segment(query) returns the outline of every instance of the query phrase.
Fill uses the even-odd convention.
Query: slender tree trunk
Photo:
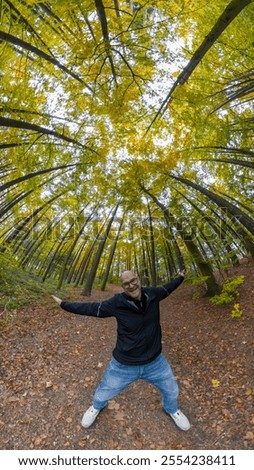
[[[227,233],[220,228],[212,218],[206,215],[194,202],[181,192],[182,191],[176,190],[201,216],[204,221],[208,222],[209,225],[212,229],[216,236],[217,237],[221,240],[222,240],[225,247],[226,252],[229,254],[233,265],[238,265],[239,261],[236,255],[233,251],[227,240],[226,234]],[[213,251],[211,244],[209,244],[210,250]]]
[[[227,200],[209,190],[194,182],[186,179],[186,178],[169,175],[172,178],[186,185],[195,189],[205,195],[219,206],[220,206],[223,211],[227,212],[233,216],[237,220],[253,235],[254,235],[254,220],[248,215],[242,211],[236,206],[231,203]]]
[[[12,199],[10,203],[3,204],[1,207],[0,212],[0,218],[1,218],[13,208],[14,206],[27,197],[35,191],[34,189],[24,192],[21,192]],[[54,178],[55,177],[51,177],[39,185],[38,188],[42,188],[45,185],[51,182]]]
[[[251,0],[231,0],[216,22],[213,27],[208,33],[201,44],[192,56],[190,60],[179,75],[163,101],[158,111],[152,121],[148,129],[148,132],[152,126],[159,115],[164,113],[167,108],[169,103],[172,99],[172,96],[177,86],[185,84],[197,66],[205,55],[228,26],[243,9],[253,1]]]
[[[86,244],[86,240],[84,243],[80,245],[79,249],[78,249],[76,254],[75,259],[72,264],[72,266],[68,273],[66,281],[67,281],[67,284],[70,284],[73,280],[75,276],[75,274],[77,267],[78,263],[79,263],[82,251],[83,251]]]
[[[113,222],[118,209],[119,205],[117,205],[110,220],[108,224],[105,232],[100,243],[97,251],[94,258],[92,266],[82,293],[82,295],[86,296],[90,296],[91,294],[92,287],[96,276],[96,274],[99,264],[104,248],[108,236]]]
[[[36,216],[43,210],[49,206],[56,200],[60,197],[67,192],[66,190],[58,194],[49,200],[44,204],[35,210],[19,224],[15,227],[14,228],[13,232],[6,238],[5,242],[8,244],[12,243],[15,238],[20,234],[29,223],[32,219],[32,222]]]
[[[21,256],[21,261],[20,263],[23,268],[27,267],[27,265],[31,264],[32,258],[34,253],[36,253],[36,260],[39,256],[39,247],[43,244],[51,230],[52,225],[51,221],[50,224],[44,228],[39,237],[34,240],[35,239],[31,236],[28,244],[24,251],[24,254],[22,258]]]
[[[1,205],[0,212],[0,220],[5,215],[17,204],[34,192],[34,189],[30,190],[25,192],[23,191],[14,196],[10,202],[6,203]]]
[[[56,171],[60,169],[68,169],[68,168],[77,166],[77,164],[70,164],[68,165],[64,165],[56,167],[36,171],[17,178],[15,178],[7,182],[0,187],[0,192],[1,192],[11,187],[11,186],[15,186],[20,183],[29,179],[33,178],[37,176],[41,176],[41,175]]]
[[[150,238],[150,246],[151,254],[150,252],[151,270],[151,277],[152,285],[155,286],[157,285],[157,281],[156,264],[155,245],[154,237],[154,233],[152,217],[150,207],[148,203],[149,224]]]
[[[174,274],[175,274],[179,271],[183,270],[185,265],[183,256],[179,247],[178,243],[174,234],[171,226],[167,226],[167,235],[165,230],[163,234],[166,234],[166,238],[171,245],[172,245],[172,249],[170,250],[171,254],[171,261],[173,264]]]
[[[207,279],[205,281],[207,288],[206,295],[210,297],[220,293],[221,291],[220,287],[217,282],[213,273],[212,267],[209,262],[205,259],[200,251],[194,242],[191,235],[186,233],[183,226],[180,222],[175,220],[175,224],[178,231],[179,231],[180,235],[188,250],[192,256],[202,276]]]
[[[32,226],[24,233],[22,237],[15,242],[13,248],[13,252],[14,254],[19,252],[19,250],[22,250],[24,242],[29,240],[30,241],[33,237],[34,229],[35,231],[36,227],[39,223],[43,216],[44,215],[40,215],[35,221],[34,219]]]
[[[243,160],[234,159],[230,158],[207,158],[205,159],[200,160],[203,161],[208,161],[212,162],[225,163],[233,165],[238,165],[243,167],[254,168],[254,162],[247,161]]]
[[[167,268],[169,275],[170,278],[174,276],[174,275],[177,271],[175,264],[174,258],[172,254],[172,251],[170,243],[167,238],[164,239],[166,258]]]
[[[55,263],[57,259],[57,257],[64,243],[64,239],[63,238],[60,242],[56,243],[56,248],[53,253],[52,258],[50,255],[49,258],[49,262],[47,267],[43,275],[42,281],[45,282],[45,281],[52,271],[53,271]],[[56,225],[56,227],[59,226],[59,221]]]
[[[97,236],[96,238],[91,245],[87,248],[85,252],[78,271],[76,276],[75,277],[75,287],[76,287],[81,284],[81,286],[84,282],[87,270],[94,250],[97,242]]]
[[[156,205],[162,209],[165,219],[169,227],[173,223],[178,231],[183,241],[198,267],[201,274],[204,278],[206,278],[205,282],[207,287],[207,296],[213,296],[221,292],[221,290],[215,278],[211,267],[209,263],[205,260],[192,239],[192,235],[186,232],[180,219],[176,219],[160,201],[151,193],[143,187],[144,192],[149,195],[156,204]]]
[[[144,242],[142,238],[141,242],[142,250],[143,257],[142,255],[142,261],[140,267],[140,275],[141,283],[146,286],[150,285],[149,278],[149,273],[147,261],[147,256],[146,251],[144,247]]]
[[[254,213],[254,210],[246,204],[245,204],[240,201],[236,201],[238,200],[233,197],[234,196],[229,195],[225,195],[225,194],[221,192],[219,193],[223,195],[221,196],[225,196],[229,199],[233,201],[237,206],[237,204],[248,212],[252,214]],[[253,169],[254,167],[254,162],[253,164]]]
[[[249,252],[248,246],[245,242],[244,240],[243,233],[245,236],[246,233],[242,226],[240,229],[238,226],[238,230],[237,232],[233,224],[232,225],[226,221],[226,219],[222,217],[222,213],[218,214],[214,209],[215,208],[210,208],[211,211],[219,221],[217,225],[218,225],[219,235],[223,239],[229,239],[229,234],[230,236],[230,244],[233,245],[237,246],[237,251],[243,256],[248,252]],[[252,250],[254,255],[254,243],[251,245],[253,245]],[[239,241],[237,244],[237,240]],[[235,250],[234,248],[231,249]],[[225,212],[224,215],[226,215]]]
[[[59,139],[62,140],[72,143],[78,146],[83,147],[78,141],[55,131],[23,120],[17,120],[9,118],[1,117],[0,118],[0,126],[11,128],[16,128],[30,130],[37,132],[39,134],[44,135],[50,135]]]
[[[90,213],[86,220],[78,232],[71,245],[67,254],[64,262],[62,266],[61,272],[59,278],[57,289],[61,289],[64,279],[66,272],[66,268],[69,261],[72,255],[73,251],[79,240],[81,235],[83,232],[88,223],[91,219],[95,210],[94,208],[94,211]],[[79,215],[81,215],[82,214],[84,209],[83,208]],[[75,226],[75,220],[72,226],[72,227]]]
[[[123,224],[123,217],[119,225],[119,228],[116,236],[111,248],[109,257],[106,268],[103,278],[102,282],[101,289],[103,292],[105,290],[112,263],[117,245],[119,237],[121,233],[121,229]]]
[[[70,70],[51,55],[48,54],[27,42],[23,40],[4,31],[0,31],[0,39],[16,46],[19,48],[29,51],[43,59],[49,62],[83,84],[91,91],[93,91],[79,76]]]

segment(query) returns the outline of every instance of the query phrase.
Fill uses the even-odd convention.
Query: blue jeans
[[[168,413],[173,413],[177,411],[178,407],[177,399],[179,391],[177,382],[170,366],[164,356],[161,353],[156,359],[149,363],[144,365],[138,366],[123,365],[113,358],[112,358],[101,382],[95,392],[93,400],[93,405],[96,409],[101,410],[106,406],[108,401],[112,399],[126,387],[135,381],[141,379],[146,381],[158,388],[162,396],[162,405],[164,410]]]

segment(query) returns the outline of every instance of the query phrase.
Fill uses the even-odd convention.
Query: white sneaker
[[[101,410],[95,409],[92,404],[92,406],[90,406],[83,416],[81,423],[81,424],[84,428],[88,428],[93,424]]]
[[[179,408],[175,413],[169,413],[170,416],[173,420],[178,428],[184,431],[186,431],[190,429],[190,423],[188,419],[182,412]]]

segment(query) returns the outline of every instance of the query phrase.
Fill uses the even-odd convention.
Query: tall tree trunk
[[[78,271],[76,276],[75,277],[75,287],[76,287],[81,284],[81,286],[84,282],[90,261],[98,239],[99,235],[97,235],[97,236],[91,245],[87,248],[85,252]]]
[[[230,195],[225,195],[225,194],[221,192],[219,193],[223,196],[227,196],[226,197],[231,200],[235,203],[237,204],[248,212],[252,214],[254,214],[254,208],[253,210],[251,206],[250,208],[247,204],[242,203],[241,201],[237,201],[237,199]],[[253,164],[253,169],[254,167],[254,162]]]
[[[44,204],[36,209],[28,216],[19,223],[14,229],[11,233],[4,241],[8,245],[13,242],[29,223],[31,221],[33,222],[32,229],[33,231],[38,221],[39,220],[34,220],[37,215],[51,204],[60,197],[68,191],[66,190],[58,194],[49,200]],[[26,232],[25,237],[27,237],[27,233]]]
[[[64,279],[66,272],[66,268],[69,261],[72,255],[74,249],[80,238],[80,237],[89,221],[90,221],[93,215],[93,212],[91,212],[82,226],[78,232],[71,245],[67,254],[64,262],[62,266],[61,272],[59,278],[57,289],[61,289]],[[83,213],[84,208],[80,213],[80,216],[82,212]],[[71,225],[75,225],[75,223]]]
[[[106,268],[103,278],[101,288],[102,291],[104,291],[106,287],[107,282],[111,267],[115,252],[120,234],[121,234],[121,230],[123,223],[123,217],[120,222],[118,231],[114,241],[111,248],[109,257]]]
[[[105,232],[100,243],[97,251],[94,258],[92,266],[82,293],[82,295],[86,296],[90,296],[91,294],[92,287],[96,276],[96,274],[99,264],[104,248],[108,236],[113,222],[118,209],[119,205],[117,205],[110,220],[108,224]]]
[[[201,159],[201,161],[207,161],[212,162],[225,163],[233,165],[238,165],[243,167],[254,168],[254,162],[229,158],[208,158],[204,159]]]
[[[233,216],[237,220],[254,236],[254,220],[248,215],[242,211],[237,207],[224,198],[218,195],[196,183],[185,178],[176,176],[170,174],[169,176],[174,179],[186,185],[195,189],[205,195],[219,206],[220,206],[223,211],[227,212]]]
[[[175,220],[175,225],[180,235],[188,250],[196,264],[201,274],[205,279],[205,283],[207,287],[206,295],[210,297],[220,293],[221,289],[216,280],[211,266],[209,262],[205,259],[200,251],[194,242],[191,234],[186,233],[184,228],[180,221]]]
[[[208,222],[209,225],[212,229],[216,236],[217,237],[222,240],[225,247],[225,249],[229,256],[231,260],[233,265],[238,265],[239,263],[238,257],[236,255],[233,251],[227,239],[226,234],[227,232],[222,230],[216,223],[212,218],[207,215],[189,198],[180,191],[177,188],[177,192],[196,210],[201,216],[204,221]],[[209,244],[210,249],[211,251],[213,250],[211,244]]]
[[[83,243],[82,243],[77,251],[75,258],[75,259],[72,264],[72,266],[67,275],[66,281],[68,285],[69,284],[74,280],[76,269],[77,271],[77,266],[80,260],[81,254],[84,249],[85,245],[86,245],[86,241]]]
[[[205,37],[202,43],[195,52],[174,83],[160,107],[148,129],[149,130],[152,126],[159,115],[164,113],[167,108],[170,101],[175,90],[179,85],[183,85],[189,78],[197,66],[208,51],[213,45],[223,32],[228,26],[243,9],[253,1],[251,0],[231,0],[221,15],[216,22],[213,27]]]
[[[162,209],[165,219],[169,227],[171,226],[171,222],[173,222],[189,252],[193,258],[202,276],[206,279],[205,281],[207,288],[206,294],[209,296],[213,296],[220,293],[221,289],[216,280],[209,262],[205,260],[192,239],[192,235],[186,232],[183,225],[180,220],[175,218],[163,204],[151,193],[143,187],[144,192],[152,198],[156,205]]]
[[[50,135],[62,140],[69,142],[81,147],[85,147],[84,146],[74,139],[59,133],[53,130],[40,126],[39,125],[22,120],[11,119],[11,118],[0,117],[0,126],[6,127],[23,129],[30,130],[37,132],[39,134],[44,135]]]
[[[185,265],[183,256],[179,247],[178,243],[174,234],[171,226],[167,226],[167,230],[164,230],[164,235],[167,241],[172,245],[172,249],[170,249],[171,257],[171,258],[173,265],[174,274],[175,274],[179,271],[183,270]]]
[[[173,277],[177,271],[174,258],[172,254],[171,246],[169,241],[166,237],[164,240],[165,248],[165,253],[167,268],[168,274],[169,272],[169,277]]]
[[[3,204],[0,209],[0,218],[1,218],[7,213],[17,204],[22,200],[29,196],[31,194],[36,190],[34,189],[32,189],[25,192],[23,191],[19,193],[8,203]],[[40,184],[37,189],[42,187],[51,182],[54,178],[54,176],[53,176]]]
[[[19,48],[29,51],[43,59],[51,63],[55,66],[63,71],[78,81],[83,84],[92,92],[93,90],[76,74],[69,69],[64,65],[62,64],[56,59],[53,56],[48,54],[29,43],[23,40],[4,31],[0,31],[0,40],[5,41],[18,47]]]
[[[51,258],[51,255],[48,256],[49,260],[47,267],[43,275],[42,279],[43,283],[51,273],[53,271],[55,263],[57,260],[58,254],[59,254],[64,243],[64,239],[60,240],[60,242],[55,242],[56,247]],[[60,221],[59,220],[55,226],[55,228],[60,225]]]
[[[69,169],[67,168],[78,166],[78,164],[71,164],[67,165],[63,165],[46,169],[36,171],[36,172],[29,173],[25,175],[13,179],[7,182],[0,187],[0,192],[4,191],[5,190],[22,182],[35,177],[44,174],[56,171],[60,169]]]
[[[153,286],[156,286],[157,284],[156,262],[155,249],[154,232],[152,218],[150,207],[149,203],[148,206],[149,221],[150,241],[150,257],[151,277],[151,281]]]
[[[39,256],[39,247],[43,244],[45,240],[47,240],[48,236],[51,231],[52,227],[52,223],[50,220],[50,222],[43,230],[40,234],[40,236],[34,240],[34,238],[30,236],[30,239],[26,248],[25,249],[24,254],[22,258],[20,263],[23,268],[24,268],[31,263],[34,253],[36,253],[36,258],[40,257]]]
[[[237,231],[233,224],[228,223],[225,218],[222,217],[222,213],[218,213],[214,208],[210,208],[211,212],[218,218],[218,223],[219,235],[224,239],[228,239],[230,234],[230,240],[231,245],[237,246],[237,252],[243,256],[250,251],[247,243],[245,243],[244,237],[247,233],[243,227],[237,227]],[[254,244],[253,242],[252,247],[253,255],[254,253]]]
[[[149,277],[149,273],[147,261],[147,254],[144,245],[144,243],[143,239],[141,239],[142,255],[143,253],[142,260],[140,267],[140,275],[141,283],[146,286],[150,285]]]
[[[43,216],[44,215],[40,215],[36,220],[34,220],[32,225],[23,235],[20,239],[16,240],[16,242],[13,247],[13,252],[14,254],[19,252],[20,249],[22,251],[24,243],[28,241],[30,242],[30,239],[33,238],[33,233]]]

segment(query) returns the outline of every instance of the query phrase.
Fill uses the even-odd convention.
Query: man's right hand
[[[56,302],[60,305],[62,301],[63,300],[53,295],[50,296],[56,301],[54,302]]]
[[[183,269],[180,273],[181,276],[185,277],[187,274],[187,270],[185,269]]]

